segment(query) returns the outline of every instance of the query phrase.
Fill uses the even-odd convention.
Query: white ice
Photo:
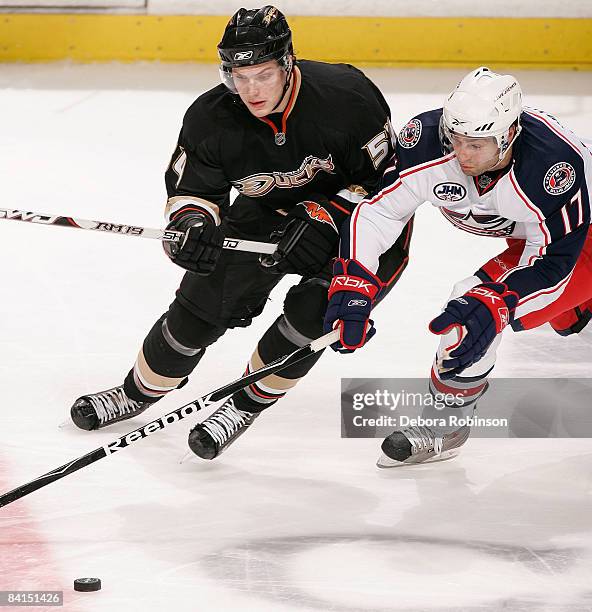
[[[426,206],[418,215],[409,269],[376,316],[378,336],[355,356],[325,355],[317,368],[216,462],[180,461],[194,416],[0,510],[0,589],[65,590],[65,611],[347,611],[592,611],[592,445],[588,439],[471,439],[458,459],[441,464],[380,471],[375,468],[380,439],[340,439],[339,377],[425,377],[437,342],[425,329],[454,284],[502,249],[499,242],[458,232]],[[59,426],[76,396],[119,384],[133,362],[145,333],[170,302],[182,273],[167,260],[158,242],[1,220],[2,299],[0,303],[2,414],[0,425],[0,491],[7,491],[239,376],[258,338],[281,310],[283,296],[293,277],[276,289],[263,315],[248,329],[232,330],[209,351],[188,385],[139,418],[93,434]],[[0,206],[157,227],[163,226],[164,174],[186,106],[201,92],[217,83],[217,67],[190,65],[47,65],[0,65]],[[529,377],[592,377],[590,347],[576,338],[562,339],[548,328],[518,334],[506,333],[495,375]],[[529,105],[549,110],[582,136],[592,137],[592,81],[588,72],[518,72]],[[397,128],[419,111],[438,106],[464,70],[373,70],[367,70],[386,93]],[[100,576],[104,588],[96,594],[74,593],[71,581],[80,576]]]

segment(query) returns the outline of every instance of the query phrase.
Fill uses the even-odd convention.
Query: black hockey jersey
[[[266,235],[282,218],[276,211],[286,212],[299,202],[320,195],[331,199],[336,195],[349,210],[362,198],[347,188],[351,185],[359,185],[369,192],[376,188],[394,148],[389,108],[380,91],[362,72],[349,65],[299,61],[294,70],[294,87],[286,110],[263,119],[253,116],[237,97],[221,84],[200,96],[187,111],[176,149],[165,177],[169,199],[166,212],[168,220],[180,209],[190,206],[206,212],[219,224],[221,218],[229,216],[242,235]],[[230,191],[233,186],[240,195],[230,207]]]

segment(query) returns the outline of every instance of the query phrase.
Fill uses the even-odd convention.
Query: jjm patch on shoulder
[[[409,149],[415,146],[420,140],[422,129],[421,121],[417,119],[412,119],[402,128],[398,135],[398,141],[401,147]]]
[[[572,165],[566,162],[560,162],[553,165],[547,172],[543,180],[543,185],[546,192],[552,195],[560,195],[565,193],[572,187],[575,182],[576,176],[576,172]]]

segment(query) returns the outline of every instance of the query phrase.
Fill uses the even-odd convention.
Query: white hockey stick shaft
[[[20,221],[44,225],[51,225],[111,233],[129,236],[136,236],[164,241],[178,242],[184,237],[184,233],[179,231],[144,227],[83,219],[81,218],[52,215],[24,210],[0,208],[0,219]],[[245,240],[228,237],[224,240],[224,248],[231,250],[267,254],[273,254],[276,249],[276,244]]]

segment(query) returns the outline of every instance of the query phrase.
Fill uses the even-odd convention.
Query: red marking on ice
[[[60,576],[56,569],[50,548],[51,544],[45,537],[25,498],[21,499],[0,509],[0,590],[9,590],[64,591],[64,607],[34,606],[35,610],[59,610],[63,612],[80,612],[82,607],[77,603],[78,595],[73,592],[73,580]],[[0,491],[5,492],[19,486],[10,475],[8,463],[0,458]]]

